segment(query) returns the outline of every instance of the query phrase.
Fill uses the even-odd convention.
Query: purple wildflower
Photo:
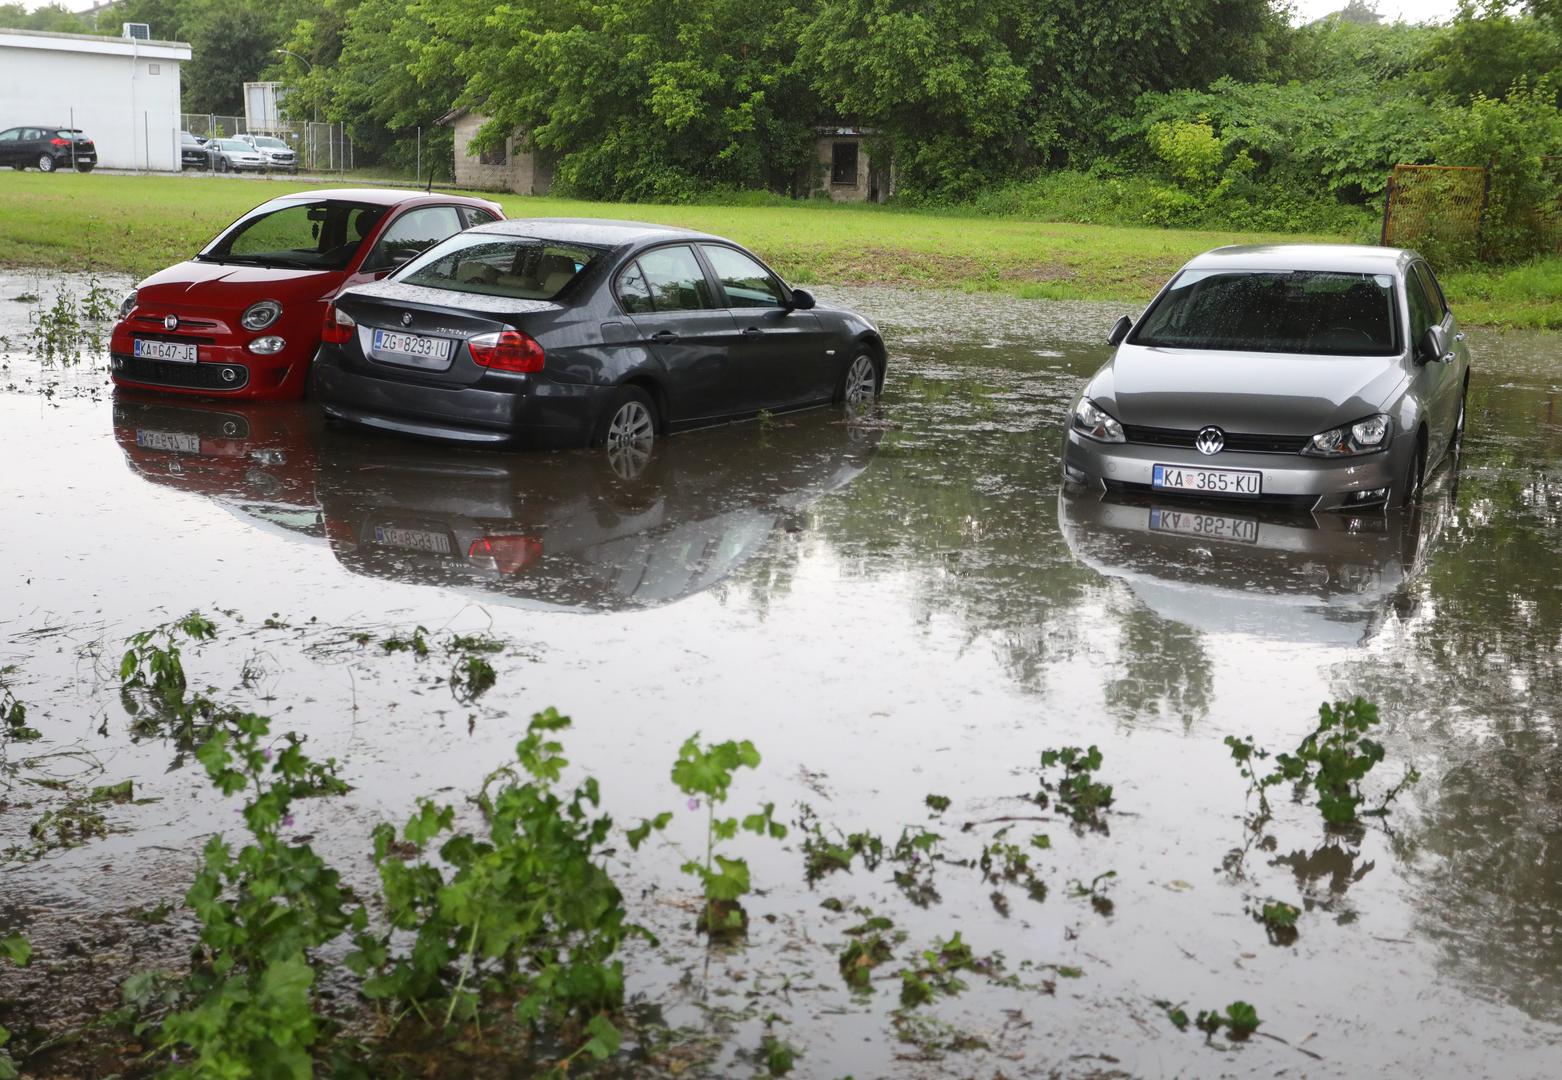
[[[687,803],[688,809],[691,811],[697,810],[700,805],[700,799],[691,797]]]

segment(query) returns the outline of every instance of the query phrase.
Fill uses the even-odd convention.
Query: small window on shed
[[[837,141],[832,143],[832,159],[831,184],[854,186],[858,183],[859,144],[855,141]]]
[[[479,165],[505,166],[508,162],[508,155],[506,146],[502,144],[496,148],[480,151],[479,156]]]
[[[156,63],[148,63],[148,75],[160,75],[160,64]]]

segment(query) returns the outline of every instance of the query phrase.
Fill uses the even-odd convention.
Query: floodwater
[[[237,828],[235,815],[168,743],[133,737],[114,674],[126,635],[198,608],[216,619],[219,639],[185,651],[192,680],[308,736],[310,752],[340,758],[353,793],[302,808],[298,827],[355,882],[368,883],[367,830],[427,793],[457,803],[508,757],[529,713],[552,704],[575,719],[566,746],[621,823],[675,809],[670,841],[695,851],[701,823],[667,775],[685,737],[753,739],[764,762],[735,780],[730,806],[742,814],[773,800],[779,818],[886,836],[923,825],[945,837],[931,898],[907,899],[887,864],[806,880],[799,840],[733,843],[754,865],[747,944],[706,953],[678,848],[656,840],[614,866],[635,916],[662,938],[627,957],[629,994],[673,1026],[709,1036],[688,1075],[749,1074],[767,1032],[797,1048],[799,1076],[1556,1076],[1562,1059],[1562,385],[1555,335],[1470,333],[1475,368],[1462,461],[1437,473],[1419,513],[1267,519],[1059,496],[1060,423],[1119,308],[878,290],[819,290],[879,320],[892,361],[881,414],[865,425],[825,411],[665,439],[644,469],[595,454],[477,454],[324,429],[308,407],[240,407],[114,399],[98,363],[47,367],[23,350],[8,278],[0,286],[13,351],[0,373],[0,667],[46,739],[25,749],[47,768],[105,783],[131,777],[148,803],[111,808],[109,837],[0,866],[0,923],[27,921],[38,955],[0,999],[0,1020],[13,1030],[59,985],[90,1002],[98,980],[183,946],[168,926],[148,945],[115,916],[181,896],[206,835]],[[1413,765],[1423,779],[1363,830],[1329,833],[1312,807],[1277,796],[1274,819],[1245,853],[1246,787],[1221,740],[1232,734],[1287,751],[1314,727],[1320,702],[1360,695],[1380,705],[1386,758],[1365,784],[1379,798]],[[1104,831],[1079,830],[1030,801],[1043,749],[1095,744],[1116,797]],[[1012,979],[965,973],[966,991],[915,1011],[946,1026],[908,1024],[894,973],[954,931]],[[460,629],[502,636],[498,686],[472,704],[450,692],[448,657],[389,654],[372,642],[420,626],[437,642]],[[866,994],[849,991],[836,966],[857,908],[888,917],[905,936]],[[1051,848],[1030,850],[1044,900],[966,864],[1007,825],[1006,843],[1048,834]],[[1175,1029],[1156,1000],[1196,1010],[1251,1002],[1264,1024],[1246,1043]],[[19,783],[0,797],[0,850],[19,840],[51,794]],[[1252,913],[1272,898],[1302,908],[1296,941],[1275,945]]]

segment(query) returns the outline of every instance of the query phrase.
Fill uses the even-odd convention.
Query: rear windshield
[[[197,256],[200,260],[245,265],[318,270],[344,270],[357,250],[387,211],[385,206],[341,200],[318,200],[259,210],[235,223]]]
[[[460,292],[521,299],[553,299],[594,259],[604,253],[602,248],[526,237],[501,236],[490,233],[465,233],[450,237],[392,276],[398,282]]]
[[[1135,346],[1334,355],[1390,355],[1399,351],[1392,275],[1307,271],[1229,271],[1191,270],[1182,272],[1146,314],[1128,340]]]
[[[82,135],[81,129],[58,129],[55,133],[55,137],[69,139]]]

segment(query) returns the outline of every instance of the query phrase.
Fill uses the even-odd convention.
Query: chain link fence
[[[353,143],[341,123],[302,121],[282,124],[264,129],[251,129],[244,117],[213,114],[182,114],[183,130],[202,138],[229,138],[249,134],[263,134],[281,139],[297,150],[300,169],[307,172],[345,172],[355,168]]]
[[[1396,165],[1389,179],[1380,241],[1386,246],[1413,247],[1442,265],[1455,265],[1479,260],[1506,261],[1541,253],[1562,254],[1562,155],[1541,155],[1538,174],[1530,164],[1518,169],[1424,165]]]

